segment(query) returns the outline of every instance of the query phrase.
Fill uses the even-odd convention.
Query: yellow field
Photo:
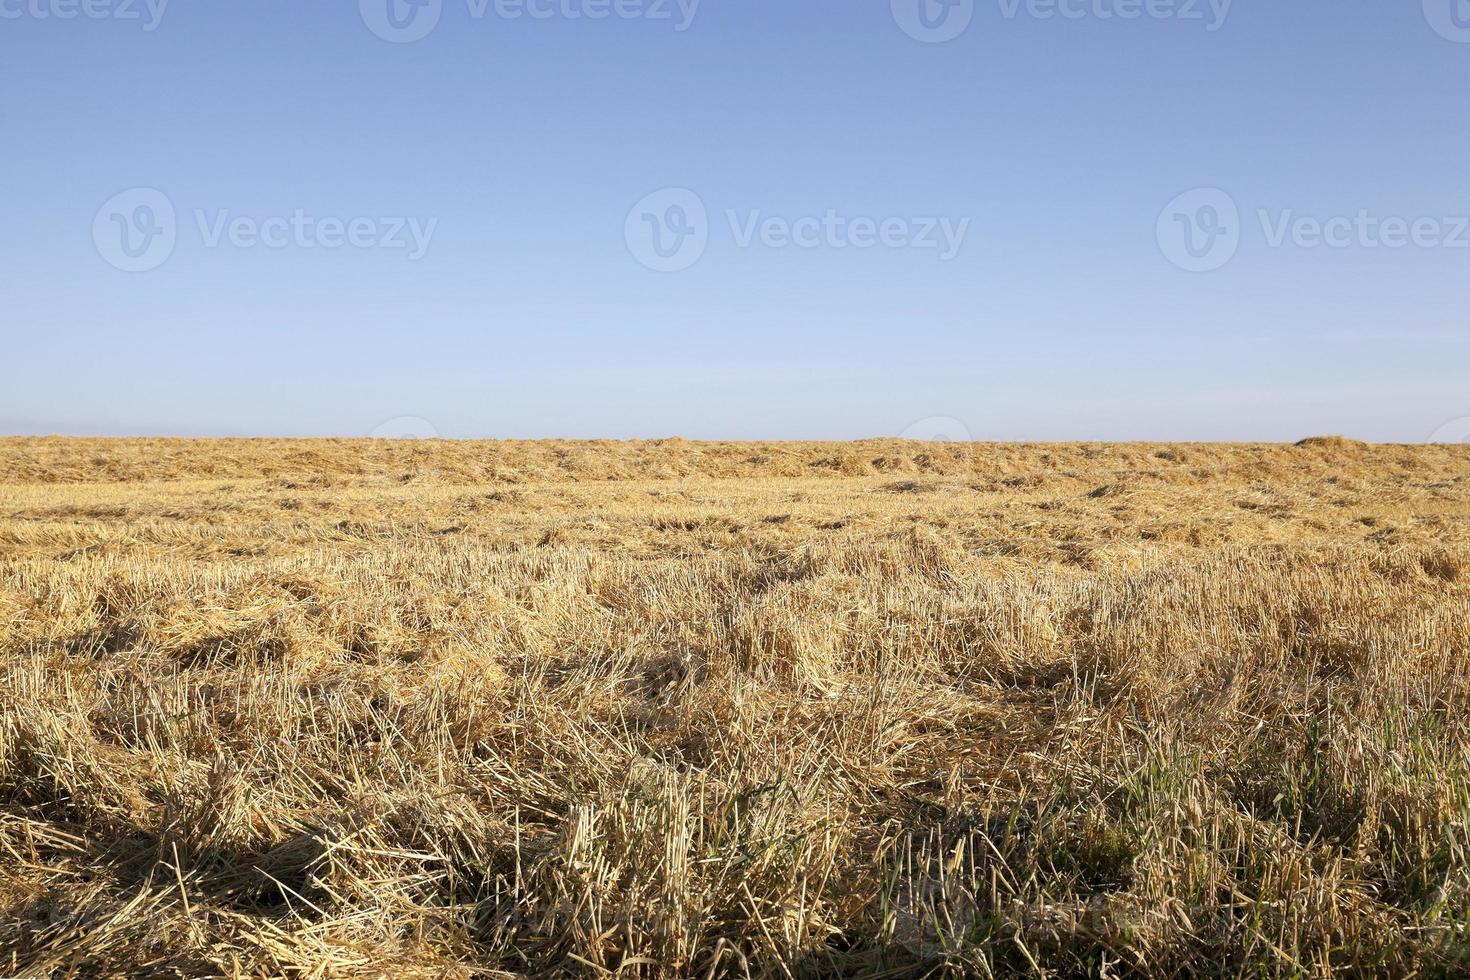
[[[0,440],[0,975],[606,976],[1149,975],[1270,976],[1464,974],[1470,962],[1470,447],[1369,447],[1330,438],[1299,446],[838,444],[244,442]]]

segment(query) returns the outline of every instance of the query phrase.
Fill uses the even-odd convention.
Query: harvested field
[[[415,977],[1202,976],[1461,975],[1470,961],[1470,447],[1385,447],[1324,438],[1297,445],[970,445],[880,441],[854,443],[217,441],[0,439],[0,975]]]

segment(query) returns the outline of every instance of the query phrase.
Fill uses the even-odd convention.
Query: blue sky
[[[1326,431],[1401,443],[1470,436],[1470,112],[1470,0],[1346,4],[1322,0],[890,0],[423,0],[251,0],[0,0],[0,185],[4,186],[1,433],[356,435],[420,426],[448,437],[863,438],[941,427],[984,439],[1293,439]]]

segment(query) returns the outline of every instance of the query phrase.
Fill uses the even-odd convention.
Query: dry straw
[[[1470,450],[1371,446],[1327,439],[1290,446],[940,446],[890,441],[852,444],[236,442],[0,440],[0,976],[592,977],[1452,975],[1470,970],[1470,721]]]

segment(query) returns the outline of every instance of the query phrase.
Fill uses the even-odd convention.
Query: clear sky
[[[0,0],[0,178],[6,234],[0,237],[0,433],[343,435],[426,430],[450,437],[856,438],[935,429],[986,439],[1291,439],[1327,432],[1406,443],[1470,435],[1470,0],[602,0]]]

